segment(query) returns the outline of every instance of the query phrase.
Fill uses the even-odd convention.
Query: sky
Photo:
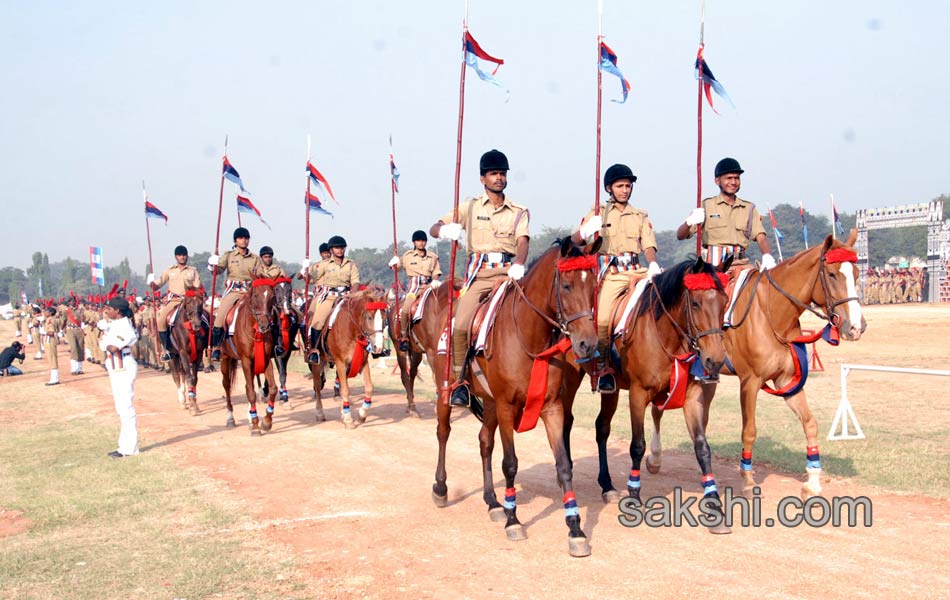
[[[68,256],[86,261],[90,244],[101,246],[107,266],[127,257],[141,274],[148,259],[142,193],[144,179],[152,202],[169,216],[169,224],[150,221],[155,269],[173,263],[173,248],[181,242],[194,252],[213,249],[225,136],[230,158],[272,230],[244,214],[253,250],[271,244],[280,259],[298,261],[304,256],[306,138],[312,135],[312,160],[328,179],[340,204],[324,199],[334,218],[312,215],[311,247],[337,233],[353,247],[386,247],[392,243],[388,155],[390,134],[401,178],[396,231],[402,241],[452,209],[454,189],[464,1],[241,2],[34,1],[0,5],[0,203],[4,216],[0,231],[9,248],[2,263],[26,269],[34,251],[45,251],[53,263]],[[740,195],[762,207],[803,202],[807,211],[828,214],[830,192],[841,211],[924,202],[950,190],[947,146],[950,87],[944,43],[950,10],[948,2],[708,0],[705,9],[705,59],[736,105],[735,111],[714,95],[719,114],[703,109],[703,194],[714,195],[713,166],[723,156],[737,157],[745,170]],[[495,147],[510,158],[508,198],[530,208],[531,228],[574,226],[594,203],[598,15],[596,0],[469,0],[469,29],[486,51],[506,61],[497,74],[511,95],[469,73],[466,78],[461,197],[479,195],[478,158]],[[604,0],[603,32],[632,88],[627,104],[609,102],[621,96],[618,79],[603,75],[602,171],[615,162],[628,164],[638,176],[631,203],[648,211],[656,229],[674,229],[696,200],[697,88],[693,67],[699,40],[700,2]],[[225,182],[220,250],[228,250],[237,222],[234,185]]]

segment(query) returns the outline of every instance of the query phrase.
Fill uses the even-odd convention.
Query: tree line
[[[104,266],[105,286],[101,289],[91,281],[88,261],[69,258],[51,264],[46,253],[34,252],[31,266],[25,270],[9,266],[0,269],[0,304],[19,302],[21,290],[31,299],[38,297],[65,297],[72,291],[81,296],[108,292],[114,284],[128,280],[128,290],[144,295],[147,264],[139,272],[133,270],[127,257],[116,266]],[[926,226],[869,231],[869,258],[871,266],[881,266],[890,256],[927,257],[927,235]],[[382,248],[350,248],[346,255],[358,264],[363,283],[390,286],[394,276],[386,264],[393,254],[392,244]],[[782,233],[782,255],[788,258],[805,248],[798,206],[780,204],[772,209],[778,228]],[[677,241],[674,229],[655,232],[661,266],[668,267],[696,253],[696,239]],[[529,260],[538,256],[559,238],[570,235],[572,228],[543,226],[534,229],[530,247]],[[820,244],[831,231],[832,221],[827,215],[810,213],[806,209],[805,216],[809,237],[808,246]],[[211,274],[205,267],[210,251],[192,253],[189,263],[197,267],[206,289],[211,290]],[[450,244],[430,239],[429,248],[437,252],[446,278],[448,273]],[[775,236],[767,210],[764,206],[757,206],[763,218],[763,225],[773,247],[773,256],[778,259]],[[856,214],[838,213],[846,233],[855,226]],[[299,262],[281,260],[278,256],[277,261],[292,276],[302,268]],[[460,249],[456,262],[457,278],[464,272],[466,255]],[[935,198],[944,200],[944,219],[950,218],[950,196],[945,194]],[[753,261],[760,258],[757,245],[751,244],[748,255]],[[400,256],[412,246],[409,242],[400,242],[396,250]],[[155,265],[159,272],[174,262],[169,259],[167,265]],[[219,277],[217,294],[223,289],[223,283]]]

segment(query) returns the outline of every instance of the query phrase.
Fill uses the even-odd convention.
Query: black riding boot
[[[212,332],[212,349],[211,358],[214,360],[220,360],[220,345],[223,339],[225,333],[224,328],[217,327],[213,327]]]
[[[307,360],[310,363],[315,364],[319,364],[320,358],[317,346],[321,331],[313,328],[310,328],[309,332],[310,350]]]
[[[283,345],[283,338],[282,333],[279,327],[275,327],[273,330],[274,344],[274,352],[275,356],[281,356],[285,353],[285,349]]]
[[[165,331],[163,332],[159,332],[160,339],[164,350],[160,358],[160,361],[165,362],[169,361],[171,358],[170,354],[172,350],[170,338],[170,332]]]

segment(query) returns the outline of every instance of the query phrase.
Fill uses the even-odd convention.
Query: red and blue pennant
[[[702,80],[706,99],[713,111],[719,114],[716,110],[711,95],[711,90],[730,104],[734,108],[736,107],[719,81],[715,77],[709,66],[703,56],[703,49],[702,45],[699,49],[695,63],[695,68],[696,78]]]
[[[244,187],[243,182],[237,170],[230,162],[226,155],[223,158],[223,174],[224,178],[238,185],[242,191],[246,191]]]
[[[615,52],[607,46],[605,42],[600,41],[600,70],[605,71],[617,77],[621,81],[623,100],[618,100],[612,99],[611,102],[621,103],[625,103],[628,97],[628,94],[631,88],[630,84],[619,69],[617,65],[618,58]]]
[[[270,229],[269,225],[262,217],[261,213],[250,199],[248,194],[237,194],[237,209],[239,213],[251,214],[256,216],[262,223]]]
[[[338,204],[340,203],[336,200],[329,183],[323,175],[309,160],[307,163],[306,169],[312,183],[321,189],[325,188],[332,200]]]
[[[465,60],[466,64],[474,70],[480,79],[504,89],[504,85],[495,77],[499,67],[504,64],[504,60],[493,56],[485,52],[467,29],[464,34]],[[496,64],[491,73],[486,73],[480,66],[479,59]]]
[[[318,196],[308,192],[307,195],[307,204],[310,211],[315,212],[329,216],[332,218],[333,214],[324,208]]]
[[[146,218],[159,219],[163,219],[167,225],[168,217],[164,213],[153,204],[147,200],[145,202],[145,212]]]

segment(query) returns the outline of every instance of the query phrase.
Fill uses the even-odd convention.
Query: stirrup
[[[408,339],[400,339],[398,343],[398,349],[403,352],[408,352],[410,348]]]
[[[318,350],[312,350],[308,355],[307,362],[311,364],[320,364],[320,356]]]
[[[168,350],[164,350],[160,357],[160,361],[167,362],[171,360],[171,358],[170,354]]]
[[[471,404],[471,395],[467,384],[461,382],[452,392],[450,398],[450,405],[453,407],[463,407],[468,408]]]
[[[616,392],[616,377],[611,373],[602,373],[598,379],[597,392],[602,393],[612,393]]]
[[[220,348],[214,348],[212,351],[211,355],[211,359],[214,360],[220,360]]]

